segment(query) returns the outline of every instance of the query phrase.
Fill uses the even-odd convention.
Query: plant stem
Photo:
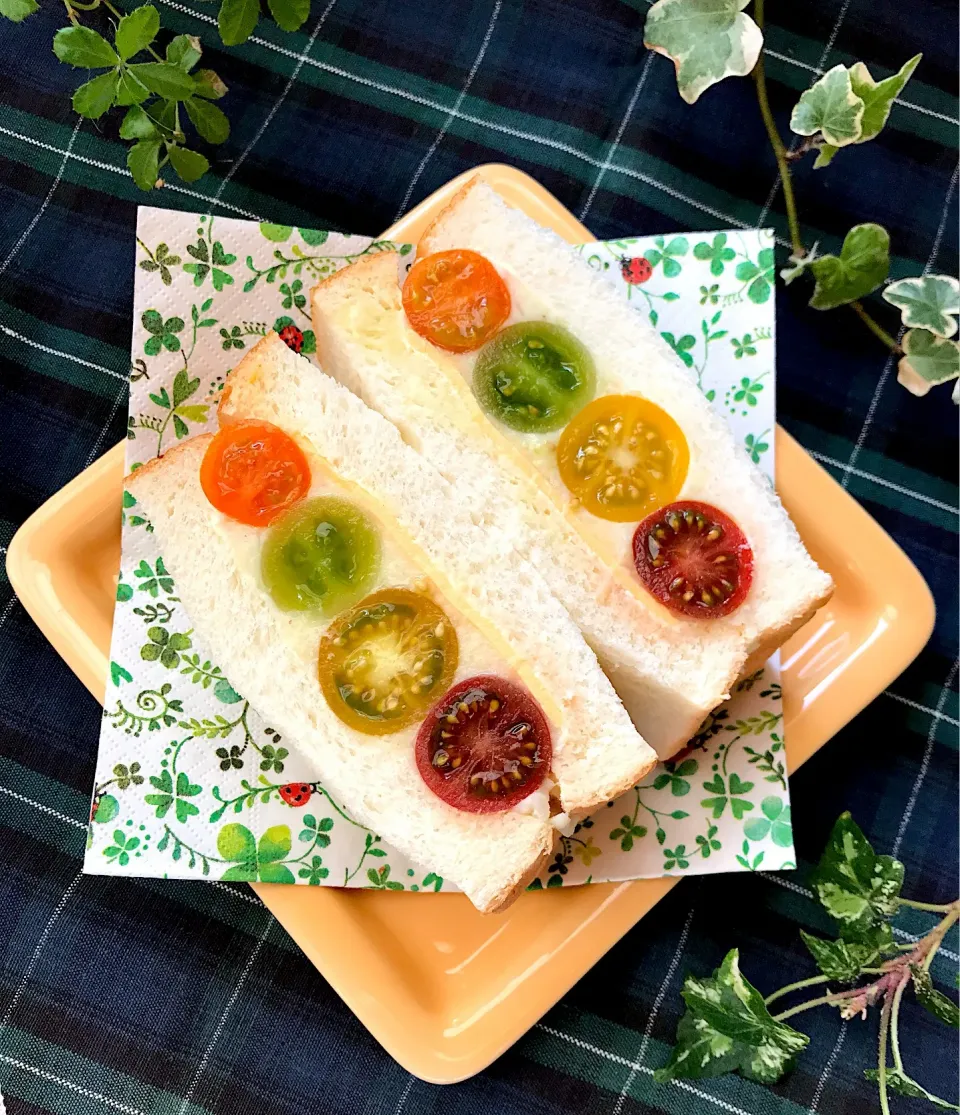
[[[918,901],[906,899],[901,897],[898,901],[900,905],[919,910],[932,912],[936,913],[947,914],[957,909],[957,903],[939,904],[926,903]]]
[[[773,993],[764,1000],[765,1005],[769,1005],[778,999],[794,991],[829,982],[829,978],[823,975],[819,975],[784,986]]]
[[[879,1098],[883,1115],[890,1115],[889,1102],[888,1104],[886,1075],[887,1065],[887,1049],[891,1010],[891,1002],[888,997],[884,1002],[881,1012],[879,1035],[878,1071],[879,1075]]]
[[[899,1071],[903,1072],[903,1064],[898,1042],[898,1017],[902,996],[909,979],[909,974],[907,978],[901,979],[894,993],[890,1017],[890,1044],[895,1066]]]
[[[902,355],[903,350],[894,337],[881,327],[865,309],[859,301],[849,302],[849,308],[855,312],[874,335],[895,354]]]
[[[921,966],[924,971],[929,971],[933,958],[941,946],[947,932],[960,917],[960,899],[951,906],[947,915],[926,939],[931,940],[931,944],[924,958]]]
[[[752,73],[756,88],[760,111],[777,163],[781,179],[792,247],[795,255],[800,256],[804,255],[804,246],[802,241],[787,152],[779,133],[770,107],[765,78],[764,58],[762,50]],[[762,31],[764,24],[764,0],[754,0],[753,19]]]
[[[826,995],[806,1002],[773,1016],[775,1021],[783,1021],[795,1015],[822,1005],[833,1005],[838,996],[832,994]]]

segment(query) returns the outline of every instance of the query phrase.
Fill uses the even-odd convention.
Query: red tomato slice
[[[310,469],[303,453],[294,440],[276,426],[265,422],[241,421],[222,428],[213,438],[206,451],[200,470],[201,485],[208,501],[224,514],[247,525],[264,526],[307,494],[311,481]]]
[[[428,255],[414,263],[403,285],[402,302],[409,322],[414,331],[438,347],[453,352],[466,352],[478,349],[495,334],[510,314],[511,302],[509,291],[493,265],[483,255],[467,250],[449,250]]]
[[[754,553],[739,526],[723,512],[707,504],[694,501],[678,501],[670,504],[644,519],[635,532],[633,543],[635,567],[643,584],[659,601],[678,614],[693,618],[710,619],[730,614],[742,604],[751,585]]]
[[[477,813],[505,811],[538,789],[548,771],[553,753],[548,723],[538,703],[524,687],[496,676],[482,675],[466,679],[450,689],[428,714],[419,731],[416,743],[416,764],[427,786],[440,798],[457,809]]]

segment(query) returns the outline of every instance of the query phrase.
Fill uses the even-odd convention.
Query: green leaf
[[[169,147],[168,152],[170,161],[180,178],[187,182],[193,182],[199,179],[209,168],[209,162],[203,155],[188,149],[180,147]]]
[[[254,860],[249,862],[245,862],[230,868],[220,877],[226,881],[249,882],[255,882],[257,879],[257,866]]]
[[[141,140],[130,149],[127,156],[127,165],[137,186],[143,190],[151,190],[157,181],[160,144],[159,140]]]
[[[183,405],[176,408],[176,414],[189,421],[198,422],[203,422],[207,420],[208,404],[191,404],[189,405]]]
[[[666,1065],[654,1074],[658,1083],[677,1078],[701,1079],[738,1071],[746,1078],[772,1084],[791,1068],[795,1058],[809,1043],[807,1036],[772,1018],[759,992],[740,974],[738,950],[731,950],[711,977],[704,979],[687,976],[682,993],[687,1009],[678,1027],[678,1041]]]
[[[218,835],[217,844],[218,851],[221,857],[226,860],[243,862],[256,861],[257,853],[256,842],[252,832],[243,825],[236,823],[231,823],[223,826]]]
[[[886,1070],[886,1081],[888,1089],[898,1094],[913,1098],[925,1099],[938,1108],[954,1111],[960,1111],[960,1107],[930,1093],[914,1080],[893,1066],[888,1066]],[[879,1081],[879,1069],[868,1069],[864,1071],[864,1076],[875,1083]]]
[[[166,61],[178,66],[186,72],[190,71],[200,59],[202,52],[200,41],[196,36],[183,34],[175,37],[167,46],[165,53]]]
[[[159,14],[152,5],[143,5],[120,19],[115,35],[116,49],[122,59],[126,61],[148,46],[159,32],[160,24]]]
[[[809,305],[813,308],[825,310],[860,299],[880,286],[889,273],[889,235],[882,226],[871,222],[854,227],[846,234],[839,257],[829,254],[815,259],[807,265],[817,281]]]
[[[811,879],[815,893],[826,910],[839,924],[841,937],[846,941],[862,942],[871,940],[873,931],[897,910],[904,874],[903,864],[889,856],[878,856],[848,812],[844,812],[834,825],[827,846]]]
[[[308,17],[310,10],[310,0],[268,0],[271,14],[278,25],[285,31],[295,31],[299,29]]]
[[[265,222],[261,222],[259,227],[262,235],[267,239],[273,242],[283,242],[288,239],[292,231],[292,226],[282,225]]]
[[[858,978],[863,967],[870,966],[878,955],[878,950],[871,945],[852,942],[824,940],[813,936],[801,929],[800,934],[804,943],[813,956],[821,972],[830,979],[842,982],[852,982]]]
[[[858,142],[865,142],[875,137],[886,124],[893,102],[903,89],[922,57],[922,54],[917,54],[906,62],[898,73],[880,82],[875,81],[864,63],[859,62],[852,66],[849,71],[853,92],[864,102],[865,108],[862,120],[862,133]]]
[[[113,70],[96,77],[80,86],[75,92],[72,99],[72,105],[75,112],[88,119],[96,119],[103,115],[113,104],[117,95],[119,80],[118,72]]]
[[[207,69],[196,72],[195,78],[195,95],[211,100],[217,100],[223,97],[228,91],[227,87],[214,71]]]
[[[960,1029],[960,1008],[957,1003],[943,994],[935,988],[929,972],[917,966],[912,966],[914,991],[918,1002],[929,1012],[952,1028]]]
[[[828,71],[802,94],[791,115],[790,124],[791,130],[800,135],[810,136],[821,132],[826,142],[840,148],[856,141],[861,137],[865,103],[853,91],[850,73],[841,63]]]
[[[173,387],[173,406],[178,407],[197,390],[200,384],[199,378],[190,379],[186,369],[181,369],[175,377]],[[179,319],[170,319],[167,324],[168,329],[171,321],[178,321],[182,330],[183,322]]]
[[[329,233],[325,230],[316,230],[303,228],[299,228],[300,235],[306,244],[313,247],[319,246],[327,241]],[[401,248],[401,255],[405,254]],[[406,244],[404,247],[410,248]]]
[[[218,18],[218,26],[223,43],[229,46],[241,44],[250,36],[257,24],[260,12],[259,0],[222,0]]]
[[[228,137],[230,132],[230,125],[227,117],[217,106],[206,101],[195,98],[190,98],[183,102],[189,118],[200,135],[209,142],[215,144],[223,143]]]
[[[116,102],[119,106],[123,106],[140,104],[148,99],[151,95],[146,86],[127,68],[120,72],[119,85]]]
[[[153,121],[142,108],[136,105],[129,108],[120,126],[119,133],[122,139],[149,139],[158,137],[159,133]]]
[[[764,37],[755,22],[743,13],[750,0],[659,0],[648,11],[644,31],[644,45],[671,59],[675,65],[678,88],[681,96],[687,103],[693,104],[706,89],[728,76],[742,76],[748,74],[757,62]]]
[[[262,882],[291,884],[295,882],[293,874],[285,865],[277,863],[261,863],[259,870],[259,877]]]
[[[824,143],[819,149],[817,157],[814,163],[814,169],[820,169],[829,165],[839,150],[839,147]]]
[[[163,98],[174,101],[186,99],[194,93],[196,86],[195,79],[176,65],[166,62],[150,62],[131,65],[128,70],[151,92]]]
[[[92,69],[118,66],[121,60],[110,44],[94,30],[81,26],[71,26],[60,29],[54,36],[53,49],[58,59],[73,66]]]
[[[14,22],[20,22],[38,9],[38,5],[36,0],[0,0],[0,15]]]
[[[938,337],[926,329],[911,329],[903,337],[902,344],[905,354],[898,363],[898,382],[914,395],[923,396],[934,386],[956,379],[960,374],[960,348],[956,341]]]
[[[261,863],[272,863],[285,857],[291,851],[291,836],[289,827],[285,825],[278,825],[267,829],[260,838],[258,849],[258,858]]]
[[[900,308],[903,326],[924,328],[943,338],[948,338],[958,331],[956,316],[960,311],[960,283],[953,276],[939,275],[925,275],[915,278],[906,278],[890,284],[882,292],[883,299]]]

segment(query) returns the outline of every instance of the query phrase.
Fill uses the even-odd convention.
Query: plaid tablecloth
[[[10,1115],[51,1112],[73,1115],[245,1115],[471,1113],[870,1114],[879,1104],[860,1072],[875,1054],[875,1022],[842,1024],[832,1011],[799,1019],[813,1040],[796,1073],[772,1091],[733,1078],[689,1086],[653,1084],[677,1024],[683,972],[710,970],[737,943],[746,973],[765,991],[812,971],[796,929],[823,927],[802,885],[836,815],[848,807],[878,847],[906,861],[909,895],[941,903],[957,895],[957,412],[942,389],[919,401],[897,386],[894,363],[850,315],[809,311],[799,285],[779,291],[779,418],[903,546],[932,586],[940,612],[935,636],[915,664],[793,779],[799,875],[707,878],[682,884],[511,1051],[473,1081],[443,1089],[414,1080],[380,1049],[247,889],[221,884],[83,878],[79,873],[100,711],[26,616],[0,573],[0,1086]],[[200,184],[170,184],[153,203],[373,234],[453,175],[480,162],[508,160],[535,175],[600,236],[767,222],[785,235],[781,196],[749,82],[727,81],[690,109],[678,99],[669,62],[642,49],[645,0],[315,0],[307,34],[284,35],[270,22],[229,55],[216,50],[215,8],[198,0],[158,0],[165,26],[202,37],[208,60],[228,83],[233,134]],[[0,553],[18,525],[40,504],[123,435],[137,193],[113,121],[78,125],[68,106],[75,75],[56,62],[49,45],[63,12],[50,0],[23,26],[0,25]],[[769,74],[780,123],[814,73],[861,58],[884,75],[921,49],[925,59],[880,140],[841,156],[827,173],[798,169],[798,192],[809,238],[830,249],[853,223],[875,218],[891,230],[895,275],[957,269],[957,6],[944,0],[811,0],[769,3]],[[902,1046],[915,1075],[941,1094],[956,1096],[956,1042],[911,1001],[904,1007]],[[937,962],[937,976],[952,982],[958,950],[955,934]],[[898,920],[900,941],[925,930],[931,919],[915,912]],[[925,1111],[916,1101],[895,1098],[895,1112]]]

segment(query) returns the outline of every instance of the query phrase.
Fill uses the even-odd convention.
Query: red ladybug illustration
[[[284,343],[295,352],[299,354],[302,348],[304,339],[302,331],[295,324],[288,324],[280,331],[279,336]]]
[[[284,785],[279,788],[279,796],[289,805],[295,808],[303,806],[308,802],[313,792],[313,788],[311,784],[299,782],[301,783],[292,783]]]
[[[647,259],[643,256],[631,258],[621,257],[619,261],[622,275],[625,281],[631,285],[642,284],[649,280],[653,273],[653,267]]]

